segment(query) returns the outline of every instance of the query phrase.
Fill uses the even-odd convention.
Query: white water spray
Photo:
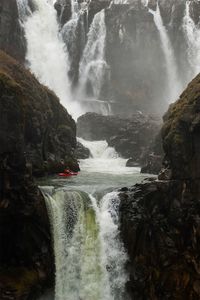
[[[178,76],[177,67],[173,49],[171,42],[166,29],[163,23],[158,2],[157,1],[157,6],[156,11],[149,9],[149,12],[153,14],[155,24],[159,33],[161,44],[165,59],[166,64],[166,68],[168,87],[169,93],[167,97],[171,99],[168,100],[172,101],[176,100],[176,99],[179,95],[182,89]]]
[[[115,149],[111,147],[109,147],[106,141],[87,141],[81,138],[78,138],[78,141],[90,150],[92,157],[88,159],[81,160],[80,165],[81,169],[83,169],[89,172],[96,172],[116,175],[125,174],[132,174],[140,172],[140,167],[130,168],[132,167],[126,167],[127,159],[125,159],[119,156]]]
[[[190,15],[190,1],[186,1],[185,15],[183,21],[183,28],[186,38],[188,49],[188,59],[192,70],[191,71],[191,77],[195,76],[199,73],[200,69],[200,24],[196,25]]]
[[[150,0],[141,0],[142,4],[146,7],[148,7],[149,1]]]
[[[99,204],[95,198],[82,192],[71,192],[63,190],[59,190],[45,196],[48,211],[52,228],[56,268],[56,277],[55,300],[61,300],[65,299],[76,300],[84,299],[91,300],[124,300],[124,290],[127,277],[124,267],[127,259],[123,246],[119,238],[118,223],[118,214],[119,200],[117,194],[109,194],[103,197]]]

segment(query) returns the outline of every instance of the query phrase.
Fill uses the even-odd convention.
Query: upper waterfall
[[[67,49],[61,37],[59,25],[57,19],[57,15],[53,1],[47,1],[35,0],[33,1],[34,11],[25,16],[24,12],[28,2],[25,0],[18,0],[19,11],[23,18],[23,26],[27,43],[27,49],[26,58],[28,66],[38,79],[42,83],[52,89],[59,98],[61,102],[75,118],[79,113],[79,107],[72,100],[70,81],[68,74],[69,70],[69,57]]]
[[[194,22],[190,15],[190,1],[186,1],[185,14],[183,21],[183,28],[186,38],[188,49],[188,57],[191,68],[191,76],[193,77],[199,73],[200,69],[200,29],[199,24],[197,25],[196,26]]]
[[[87,43],[84,49],[79,69],[80,76],[79,81],[79,90],[78,92],[80,96],[86,98],[89,96],[97,100],[99,99],[104,80],[108,70],[108,66],[105,60],[105,51],[106,33],[105,16],[105,12],[106,11],[102,10],[96,14],[90,27],[89,32],[87,38]]]
[[[149,10],[153,15],[155,24],[158,30],[160,36],[161,44],[162,49],[164,54],[166,65],[167,80],[168,88],[169,92],[167,96],[168,97],[167,101],[174,101],[178,97],[180,92],[181,92],[182,88],[178,75],[177,64],[176,66],[176,61],[172,45],[166,29],[163,23],[162,17],[160,12],[160,8],[158,3],[157,1],[157,6],[156,11],[154,11],[150,9]]]

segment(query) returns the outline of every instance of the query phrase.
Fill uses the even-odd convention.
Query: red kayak
[[[78,174],[77,172],[70,172],[68,173],[59,173],[58,176],[63,177],[67,177],[79,175]]]

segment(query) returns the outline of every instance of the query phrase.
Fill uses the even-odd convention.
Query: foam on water
[[[140,171],[140,167],[139,167],[132,168],[126,167],[127,159],[121,158],[117,153],[114,148],[108,146],[107,142],[105,141],[87,141],[81,138],[78,138],[79,142],[84,145],[84,146],[90,150],[92,157],[80,161],[80,167],[86,171],[91,172],[95,172],[120,175],[121,174],[128,174],[139,173]]]

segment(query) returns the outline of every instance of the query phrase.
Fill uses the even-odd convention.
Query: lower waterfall
[[[118,220],[118,214],[119,200],[117,192],[108,193],[99,199],[84,192],[78,191],[68,191],[64,189],[51,190],[47,188],[43,188],[43,193],[45,194],[46,204],[51,224],[54,247],[56,275],[55,285],[55,300],[123,300],[127,299],[125,292],[125,284],[127,281],[127,276],[125,270],[125,264],[127,260],[127,256],[119,237]]]
[[[89,141],[79,138],[78,140],[90,150],[91,157],[80,161],[81,172],[77,175],[70,178],[64,179],[54,176],[46,181],[40,183],[40,188],[44,195],[49,217],[51,228],[55,259],[55,295],[48,295],[47,298],[42,298],[39,300],[129,300],[125,287],[128,280],[128,273],[126,269],[128,258],[122,242],[120,238],[119,226],[120,226],[119,214],[120,200],[118,189],[125,186],[129,186],[142,181],[148,174],[140,174],[140,168],[126,168],[126,159],[120,158],[113,147],[109,147],[106,141]]]

